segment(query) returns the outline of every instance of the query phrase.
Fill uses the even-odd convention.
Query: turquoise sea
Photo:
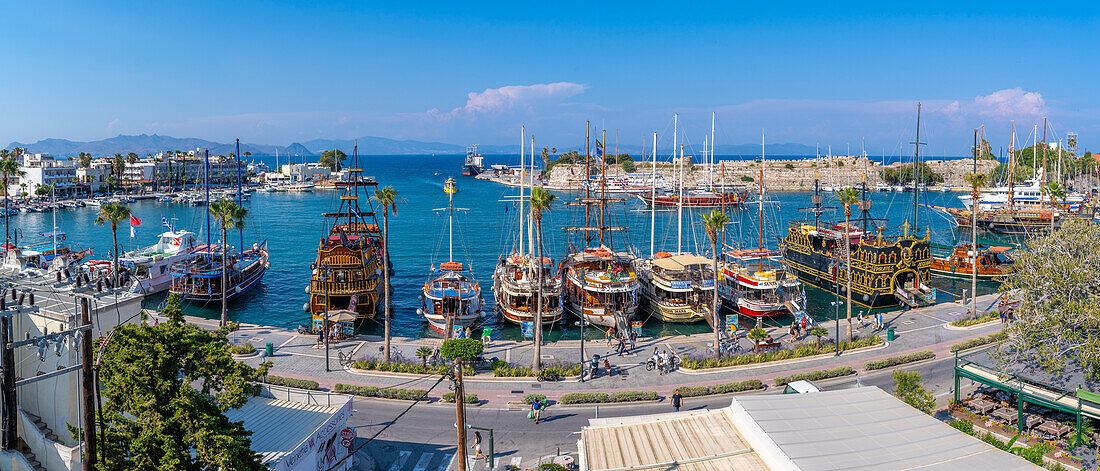
[[[394,334],[404,336],[434,335],[416,312],[420,288],[427,279],[429,268],[447,258],[447,237],[444,210],[448,202],[442,188],[445,178],[455,176],[460,192],[454,196],[456,207],[466,208],[455,219],[455,260],[472,265],[489,308],[486,325],[493,327],[497,337],[519,338],[518,328],[501,320],[492,309],[491,273],[499,256],[512,248],[517,234],[516,207],[506,197],[518,194],[516,189],[460,175],[463,156],[401,156],[360,156],[366,174],[397,189],[402,200],[390,221],[391,257],[396,274],[394,278]],[[246,244],[267,238],[272,266],[259,286],[230,305],[230,318],[243,322],[292,327],[308,318],[302,308],[308,299],[305,289],[318,241],[328,230],[320,213],[334,210],[339,203],[337,191],[316,190],[312,193],[254,193],[248,203],[249,217],[245,237]],[[124,250],[152,244],[161,231],[161,217],[170,219],[177,228],[195,231],[205,241],[205,208],[145,200],[130,204],[131,211],[143,221],[133,240],[124,226],[118,232]],[[111,249],[110,229],[94,225],[95,207],[57,210],[57,223],[74,247],[94,247],[96,259],[106,259]],[[635,199],[614,205],[612,224],[630,227],[614,244],[648,256],[650,244],[650,211]],[[765,218],[766,242],[776,248],[776,234],[785,235],[787,221],[806,218],[810,192],[782,192],[769,195]],[[559,261],[571,237],[560,228],[583,224],[583,207],[579,215],[573,207],[557,203],[544,220],[545,254]],[[873,217],[885,218],[887,227],[899,230],[903,221],[912,216],[913,193],[868,192],[873,204]],[[732,244],[741,239],[749,248],[757,245],[757,212],[754,205],[750,210],[733,210],[726,240]],[[934,243],[952,244],[970,235],[954,230],[948,218],[921,207],[919,225],[930,228]],[[700,212],[684,210],[682,249],[709,253],[709,243],[700,225]],[[675,211],[656,212],[655,246],[657,251],[674,251],[677,246],[677,215]],[[51,228],[50,212],[13,215],[10,226],[29,242]],[[833,294],[807,287],[810,313],[817,320],[833,319]],[[707,331],[707,325],[664,324],[651,318],[645,325],[646,333],[656,335]],[[969,282],[933,279],[943,302],[969,288]],[[930,192],[921,196],[921,202],[937,206],[961,206],[955,193]],[[567,321],[547,331],[547,339],[577,338],[579,330],[568,316]],[[214,318],[220,314],[218,305],[185,307],[188,314]],[[486,164],[518,164],[518,156],[486,156]],[[381,323],[367,320],[358,329],[364,333],[381,333]],[[996,285],[979,283],[980,294],[996,290]],[[146,300],[152,308],[162,303],[163,295]],[[558,191],[559,200],[570,200],[578,195]],[[791,319],[774,319],[768,323],[785,323]],[[585,332],[595,338],[600,332]]]

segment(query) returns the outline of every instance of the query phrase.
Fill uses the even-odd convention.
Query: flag
[[[174,229],[171,224],[167,219],[166,217],[162,217],[162,226],[166,228],[170,231],[174,232]]]
[[[132,224],[130,227],[130,236],[131,238],[135,238],[136,236],[136,231],[134,226]]]
[[[602,143],[597,139],[595,139],[596,144],[595,149],[595,153],[597,157],[600,157],[604,155],[604,147]]]
[[[140,226],[142,221],[135,216],[131,214],[130,217],[129,222],[131,226]]]

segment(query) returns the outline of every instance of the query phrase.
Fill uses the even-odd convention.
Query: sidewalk
[[[667,397],[676,387],[709,385],[757,378],[773,388],[775,377],[845,365],[861,372],[865,362],[930,349],[939,358],[950,356],[951,345],[970,338],[987,335],[1001,329],[999,322],[969,330],[947,329],[945,324],[966,315],[967,307],[952,302],[925,308],[887,313],[885,324],[896,329],[896,340],[881,346],[843,354],[839,357],[828,355],[714,370],[700,370],[685,374],[682,370],[664,375],[645,370],[645,363],[655,346],[672,349],[681,355],[709,356],[713,338],[712,334],[639,339],[635,351],[621,358],[603,341],[585,341],[585,358],[595,354],[609,358],[618,373],[610,378],[605,374],[582,383],[575,380],[541,383],[531,379],[495,378],[489,373],[465,378],[466,392],[476,393],[481,402],[503,407],[507,402],[521,400],[524,394],[536,392],[555,399],[568,392],[610,392],[626,390],[651,390]],[[376,336],[359,336],[355,339],[338,342],[330,347],[329,371],[325,371],[325,349],[315,349],[316,335],[298,335],[295,331],[280,328],[242,324],[240,329],[229,336],[232,343],[250,342],[262,351],[266,343],[271,342],[275,349],[271,374],[294,378],[316,380],[323,388],[332,389],[337,382],[375,386],[429,389],[439,377],[343,370],[339,365],[338,352],[356,359],[381,357],[382,339]],[[487,348],[483,356],[528,365],[534,356],[532,342],[494,341]],[[542,361],[575,363],[580,360],[580,340],[549,343],[542,347]],[[438,347],[442,339],[392,338],[391,349],[406,361],[420,362],[414,351],[421,346]],[[857,321],[853,320],[856,336],[880,335],[885,340],[885,330],[859,329]],[[769,333],[788,348],[786,329],[771,329]],[[187,318],[189,322],[215,329],[217,323],[207,319]],[[979,309],[983,309],[996,299],[995,294],[979,297]],[[436,398],[448,391],[443,383],[428,396]],[[820,324],[834,334],[836,327],[835,321]],[[243,361],[255,367],[262,360],[259,356]],[[847,325],[845,319],[840,320],[840,332],[843,337]],[[743,348],[750,349],[749,340],[741,339]],[[816,338],[810,337],[803,342],[813,342]]]

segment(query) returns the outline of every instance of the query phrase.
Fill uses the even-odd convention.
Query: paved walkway
[[[896,328],[896,339],[881,346],[835,356],[829,355],[729,368],[688,372],[681,370],[665,375],[645,370],[645,363],[655,346],[667,347],[682,355],[710,356],[713,334],[639,339],[635,352],[619,358],[604,341],[585,341],[585,355],[608,355],[617,373],[610,377],[601,371],[600,377],[582,383],[575,380],[541,383],[529,379],[495,378],[489,372],[466,378],[466,391],[476,393],[483,403],[503,407],[508,401],[519,401],[525,393],[537,392],[556,399],[566,392],[610,392],[626,390],[652,390],[666,397],[678,386],[699,386],[757,378],[773,388],[775,377],[845,365],[861,371],[866,361],[930,349],[939,358],[951,356],[950,346],[966,339],[990,334],[1002,328],[998,322],[963,330],[946,328],[949,322],[966,315],[967,307],[952,302],[930,307],[885,314],[886,326]],[[338,354],[349,355],[356,359],[381,357],[382,339],[376,336],[361,336],[332,345],[329,354],[329,371],[325,371],[325,350],[314,348],[316,337],[281,328],[243,324],[241,328],[229,336],[232,343],[252,342],[261,351],[266,343],[273,343],[274,350],[272,374],[295,378],[316,380],[324,389],[332,389],[336,383],[427,389],[436,383],[437,376],[402,375],[347,370],[339,366]],[[534,349],[531,342],[495,341],[483,353],[486,358],[499,358],[513,363],[530,364]],[[541,353],[544,362],[562,362],[575,363],[580,360],[580,340],[557,342],[543,345]],[[393,351],[408,361],[419,361],[414,352],[421,346],[439,347],[441,339],[393,338]],[[885,339],[885,331],[874,331],[870,326],[861,328],[856,324],[856,336],[878,334]],[[786,329],[774,329],[769,332],[788,349]],[[996,299],[995,294],[979,297],[979,310],[984,309]],[[216,321],[188,317],[189,322],[216,328]],[[441,384],[428,396],[436,398],[449,391],[446,384]],[[836,327],[834,321],[821,324],[833,334]],[[256,357],[244,361],[254,366],[262,360]],[[841,319],[840,332],[844,335],[847,320]],[[751,341],[742,338],[742,346],[748,349]],[[813,342],[814,337],[802,341]]]

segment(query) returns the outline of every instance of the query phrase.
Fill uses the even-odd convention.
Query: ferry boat
[[[969,279],[975,276],[975,259],[977,263],[976,275],[978,279],[987,280],[994,280],[1006,277],[1015,272],[1014,261],[1009,254],[1013,249],[1012,247],[998,246],[984,246],[979,244],[976,254],[969,242],[953,247],[948,254],[933,254],[933,260],[930,268],[933,274],[944,277]],[[932,247],[935,249],[944,247]]]
[[[469,147],[467,147],[465,160],[462,169],[464,176],[476,176],[484,171],[483,158],[477,151],[477,146],[476,145]]]
[[[774,250],[757,249],[753,250],[728,250],[723,253],[725,260],[721,267],[720,298],[724,305],[740,315],[756,318],[770,317],[789,314],[798,317],[805,315],[806,297],[799,278],[788,274],[780,252]]]
[[[530,201],[529,194],[525,196],[525,185],[521,183],[517,201],[519,208],[516,212],[517,228],[516,244],[512,248],[511,252],[501,256],[493,275],[493,289],[496,305],[501,311],[504,318],[512,323],[535,322],[540,296],[542,305],[541,320],[542,324],[551,324],[560,321],[563,311],[562,298],[562,279],[555,268],[551,258],[545,257],[539,260],[536,250],[531,221],[527,217],[529,210],[525,210],[524,205]],[[521,160],[519,172],[520,182],[524,181],[525,167],[523,146],[521,146]]]
[[[311,277],[306,291],[311,297],[306,309],[311,313],[312,323],[315,329],[323,327],[325,314],[332,310],[343,309],[355,313],[356,319],[373,318],[376,312],[382,288],[383,260],[382,235],[372,206],[363,211],[359,204],[361,187],[376,187],[378,182],[362,179],[356,144],[348,174],[348,180],[342,185],[344,192],[336,212],[323,214],[328,228],[324,236],[320,239],[315,260],[311,265]]]
[[[641,260],[637,261],[638,271],[641,275],[641,291],[651,313],[662,322],[685,323],[709,320],[714,289],[713,260],[699,255],[687,254],[672,255],[666,252],[660,252],[655,254],[652,260]]]
[[[427,283],[423,284],[418,313],[426,319],[432,329],[443,334],[446,339],[454,338],[456,330],[464,330],[475,325],[481,321],[483,304],[479,282],[475,280],[471,266],[453,261],[453,219],[454,211],[462,208],[455,208],[453,204],[453,195],[458,191],[454,178],[448,178],[443,187],[448,196],[448,207],[439,210],[447,210],[448,244],[448,261],[439,264],[438,270],[433,264]]]
[[[605,189],[600,189],[594,198],[591,187],[585,187],[585,196],[567,204],[585,207],[585,225],[580,227],[565,227],[566,231],[583,234],[583,248],[578,251],[574,243],[570,242],[570,252],[563,260],[560,267],[565,283],[565,308],[590,323],[607,328],[614,328],[621,332],[627,332],[638,307],[639,279],[634,268],[635,257],[627,252],[614,250],[612,233],[623,232],[628,228],[610,225],[611,214],[607,207],[609,203],[626,201],[608,198]],[[596,156],[601,163],[601,175],[606,178],[606,163],[603,159],[602,145],[597,144]],[[591,174],[589,166],[592,161],[586,149],[586,175]]]
[[[172,280],[171,267],[174,263],[183,261],[190,257],[196,246],[194,233],[185,230],[177,231],[171,230],[160,234],[157,243],[145,248],[125,253],[119,260],[119,264],[128,271],[133,279],[129,292],[146,295],[159,293],[169,289]]]
[[[210,238],[211,230],[210,219],[208,215],[206,228],[207,244],[195,247],[193,256],[171,265],[170,271],[172,278],[169,290],[171,294],[179,294],[184,301],[200,304],[224,300],[229,301],[239,297],[260,283],[270,264],[266,239],[245,249],[243,229],[239,230],[241,248],[235,252],[225,241],[225,247],[212,245]],[[209,181],[208,172],[203,176],[207,194],[202,204],[209,204]],[[209,170],[209,151],[205,151],[205,168]],[[223,287],[222,279],[223,271],[225,275],[225,283]],[[236,172],[240,173],[240,161]],[[238,182],[238,195],[240,190]]]

